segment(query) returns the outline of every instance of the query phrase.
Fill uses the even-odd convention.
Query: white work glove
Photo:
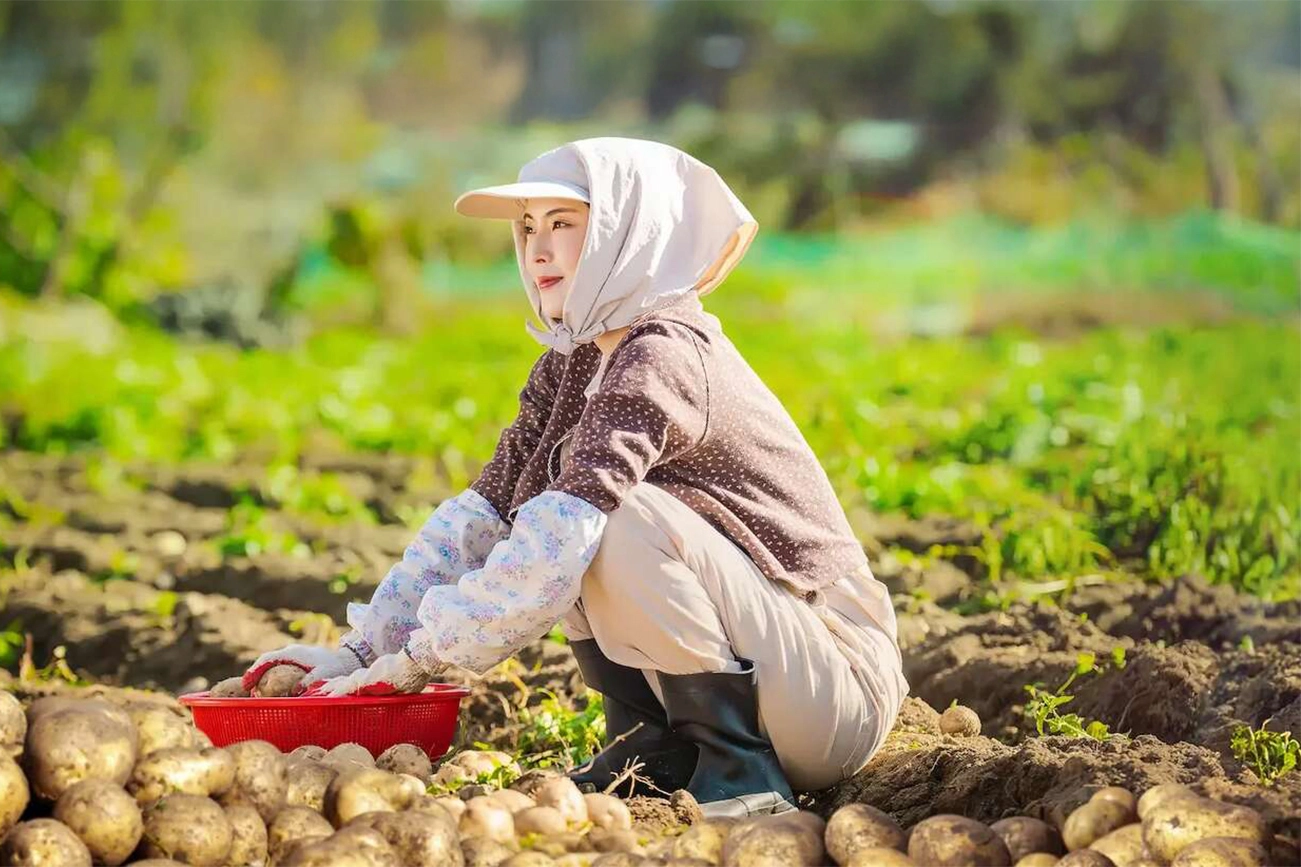
[[[302,644],[294,644],[261,655],[243,674],[242,683],[245,692],[252,694],[264,674],[273,667],[280,665],[293,665],[306,672],[301,684],[310,684],[348,675],[365,667],[365,662],[360,653],[346,644],[336,648]]]
[[[324,681],[308,682],[303,695],[333,697],[352,695],[386,695],[416,693],[422,691],[436,673],[428,670],[414,660],[405,649],[397,653],[381,656],[370,666]]]

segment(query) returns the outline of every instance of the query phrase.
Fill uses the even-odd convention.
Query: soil
[[[1059,821],[1099,786],[1122,785],[1138,791],[1162,782],[1185,782],[1203,793],[1260,809],[1277,831],[1292,830],[1301,811],[1301,772],[1265,789],[1231,754],[1230,736],[1242,724],[1301,733],[1301,604],[1268,605],[1191,577],[1161,585],[1136,580],[1079,587],[1059,604],[1017,603],[1002,611],[964,615],[981,575],[971,563],[938,560],[921,567],[890,557],[889,548],[917,551],[969,541],[972,529],[949,520],[915,521],[851,514],[877,573],[894,594],[910,694],[884,747],[859,774],[826,791],[800,794],[802,803],[825,815],[842,804],[864,802],[884,810],[906,827],[932,814],[958,813],[988,822],[1019,813]],[[414,533],[396,517],[414,504],[435,502],[448,491],[412,488],[413,463],[403,458],[316,455],[303,458],[302,470],[334,472],[368,505],[375,521],[317,523],[292,514],[275,501],[256,462],[219,467],[126,468],[134,485],[106,492],[90,484],[85,462],[75,457],[50,457],[1,451],[0,489],[20,496],[28,505],[0,513],[0,629],[32,636],[32,664],[44,667],[62,645],[69,666],[93,687],[0,674],[0,686],[30,696],[65,690],[121,691],[171,702],[170,694],[199,689],[239,671],[259,654],[295,641],[331,643],[340,631],[347,601],[365,601]],[[454,669],[445,678],[470,685],[457,741],[512,749],[521,732],[520,711],[552,697],[580,707],[586,693],[568,647],[544,639],[482,678]],[[1025,711],[1028,683],[1054,690],[1069,677],[1082,653],[1095,653],[1099,670],[1078,677],[1062,711],[1105,722],[1116,735],[1105,741],[1039,735]],[[246,495],[265,505],[269,527],[292,531],[312,549],[306,558],[277,553],[222,558],[213,543],[225,533],[227,509]],[[690,804],[634,800],[630,805],[639,824],[667,829],[691,822]],[[940,734],[937,713],[955,700],[977,711],[983,734],[964,738]],[[1124,650],[1123,668],[1111,660],[1115,647]]]

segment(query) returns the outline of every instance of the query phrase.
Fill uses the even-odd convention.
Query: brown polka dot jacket
[[[606,514],[616,509],[630,488],[643,480],[672,493],[746,551],[767,576],[807,592],[866,568],[867,562],[822,466],[787,411],[723,333],[720,323],[693,295],[634,324],[611,354],[592,391],[602,354],[594,344],[582,344],[568,357],[550,349],[535,363],[521,393],[518,416],[503,432],[494,454],[472,486],[508,521],[522,504],[549,489],[580,497]]]

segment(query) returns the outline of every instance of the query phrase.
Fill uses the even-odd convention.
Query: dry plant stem
[[[615,746],[642,727],[643,723],[639,722],[626,732],[622,733],[590,758],[586,764],[570,770],[580,773],[589,770],[596,759]]]

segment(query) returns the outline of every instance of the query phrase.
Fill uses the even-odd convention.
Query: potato
[[[1207,798],[1176,797],[1165,801],[1148,811],[1143,821],[1143,840],[1148,852],[1156,860],[1169,863],[1191,844],[1204,839],[1220,837],[1240,838],[1263,845],[1270,839],[1265,822],[1258,812],[1250,808],[1226,804]]]
[[[136,759],[138,735],[125,712],[116,713],[95,708],[96,703],[88,701],[40,714],[31,724],[27,734],[25,755],[30,783],[37,796],[52,802],[76,783],[92,777],[111,781],[120,785],[127,782]]]
[[[412,777],[401,776],[371,768],[363,768],[342,773],[331,782],[326,791],[324,814],[336,828],[341,827],[353,818],[364,813],[375,811],[398,811],[405,810],[425,794],[423,786]]]
[[[523,851],[514,854],[501,863],[501,867],[553,867],[555,860],[549,856],[538,851]]]
[[[28,721],[21,703],[13,694],[6,691],[0,691],[0,752],[16,760],[21,757],[26,736]]]
[[[285,697],[294,695],[296,689],[307,673],[302,668],[292,665],[277,665],[270,668],[264,673],[252,691],[253,697]]]
[[[221,797],[221,803],[225,806],[247,804],[256,808],[265,822],[269,822],[286,802],[288,785],[286,760],[277,748],[268,742],[259,740],[250,740],[232,744],[225,749],[235,761],[234,783]]]
[[[625,803],[618,798],[607,794],[597,793],[583,794],[588,820],[596,827],[611,829],[619,828],[630,829],[632,824],[631,815]]]
[[[1147,857],[1142,835],[1142,824],[1133,823],[1121,827],[1092,842],[1088,847],[1105,855],[1118,867],[1130,867],[1135,862]]]
[[[186,794],[176,794],[163,797],[145,808],[143,837],[140,849],[144,857],[165,857],[198,867],[216,867],[225,863],[233,842],[233,828],[221,807],[210,798]]]
[[[1189,798],[1196,799],[1202,797],[1187,785],[1173,783],[1156,785],[1148,790],[1138,799],[1137,810],[1138,817],[1141,821],[1154,808],[1172,799],[1179,798]]]
[[[487,797],[481,796],[467,800],[465,813],[459,819],[458,828],[462,837],[485,837],[502,842],[512,842],[515,837],[515,828],[512,815],[498,802]]]
[[[596,853],[586,852],[576,852],[572,853],[567,853],[554,859],[552,863],[557,867],[592,867],[596,862],[599,857]]]
[[[319,761],[327,755],[327,750],[319,745],[309,745],[311,744],[297,747],[285,756],[289,760],[307,759],[315,761]]]
[[[509,788],[531,797],[535,789],[543,782],[562,776],[559,772],[549,769],[531,769],[516,778]]]
[[[336,746],[327,751],[323,757],[319,759],[321,763],[334,768],[341,773],[358,768],[375,768],[375,763],[373,757],[367,749],[355,743],[345,743]]]
[[[889,848],[903,851],[906,846],[906,836],[896,821],[883,811],[866,804],[851,804],[838,809],[828,821],[825,834],[825,845],[828,853],[837,864],[844,865],[850,861],[854,853],[862,849]]]
[[[723,845],[728,835],[736,824],[736,820],[729,818],[711,818],[695,823],[675,839],[668,841],[674,859],[698,859],[714,864],[721,863]]]
[[[620,851],[616,852],[607,852],[599,855],[590,862],[591,867],[649,867],[649,865],[660,865],[660,861],[651,861],[639,854],[628,851]],[[694,867],[693,862],[673,861],[673,865],[688,865],[688,867]],[[694,862],[703,865],[707,862]]]
[[[514,814],[515,833],[519,836],[523,836],[527,834],[539,834],[546,835],[562,833],[566,830],[567,824],[563,815],[555,807],[543,806],[537,806],[522,810]]]
[[[453,796],[440,796],[436,797],[425,794],[417,798],[406,808],[411,811],[430,812],[440,815],[444,814],[451,818],[454,824],[459,823],[460,817],[465,813],[465,802]]]
[[[1010,854],[1000,838],[992,829],[980,822],[952,814],[941,814],[924,819],[914,827],[908,841],[908,854],[916,863],[941,867],[1006,867],[1011,864]]]
[[[334,827],[319,813],[307,807],[287,806],[280,810],[268,825],[266,833],[268,854],[273,864],[281,862],[288,856],[292,847],[302,841],[313,841],[328,838],[334,833]]]
[[[819,818],[816,823],[804,818],[798,811],[756,818],[738,823],[724,841],[722,849],[722,864],[728,867],[783,867],[799,865],[814,867],[825,863],[826,855],[823,843],[824,825]],[[808,814],[811,819],[818,818]]]
[[[529,838],[529,846],[532,850],[540,852],[554,858],[558,858],[568,853],[587,848],[586,840],[584,836],[576,832],[564,831],[559,833],[544,835],[534,835]]]
[[[291,758],[288,763],[286,805],[308,807],[319,812],[324,812],[325,795],[331,782],[338,776],[338,772],[333,768],[312,760]]]
[[[1106,856],[1095,850],[1085,848],[1072,851],[1057,862],[1058,867],[1115,867],[1112,861]]]
[[[979,717],[973,709],[960,705],[955,705],[948,708],[940,715],[940,729],[945,734],[963,737],[977,736],[981,733],[982,725]]]
[[[71,829],[54,819],[35,819],[13,826],[0,845],[0,863],[19,867],[91,867],[92,857],[87,847]]]
[[[535,800],[522,793],[509,788],[495,791],[488,795],[497,801],[512,813],[531,808],[536,806]]]
[[[150,858],[131,862],[130,867],[183,867],[180,862],[166,858]]]
[[[464,768],[473,776],[492,771],[500,767],[509,767],[513,773],[518,773],[520,769],[510,755],[501,751],[489,750],[462,750],[444,762],[444,766],[452,765]]]
[[[460,843],[465,867],[496,867],[514,854],[514,850],[499,840],[483,836],[476,836],[467,838],[463,836]]]
[[[179,713],[168,706],[152,702],[130,702],[125,709],[139,734],[138,757],[146,756],[160,749],[175,747],[191,747],[193,726]]]
[[[1041,852],[1037,852],[1026,855],[1015,863],[1015,867],[1054,867],[1057,863],[1060,856],[1055,854]]]
[[[908,856],[901,851],[891,847],[869,847],[855,850],[854,855],[847,861],[843,863],[843,867],[916,867],[916,863]]]
[[[1025,816],[1015,816],[997,821],[990,826],[1005,845],[1013,862],[1017,862],[1026,855],[1038,852],[1051,853],[1059,856],[1066,853],[1061,836],[1055,828],[1045,822]]]
[[[380,833],[371,828],[357,827],[341,830],[323,840],[308,842],[293,849],[289,854],[285,862],[286,867],[401,867],[396,855]]]
[[[249,692],[244,689],[242,680],[242,676],[234,676],[220,681],[210,689],[209,694],[212,697],[224,698],[235,697],[249,697]]]
[[[376,768],[394,773],[406,773],[418,778],[427,785],[433,775],[432,764],[427,754],[419,747],[413,744],[397,744],[384,751],[375,761]]]
[[[1171,863],[1171,867],[1263,867],[1270,863],[1266,850],[1258,843],[1247,839],[1224,837],[1213,837],[1200,840],[1185,847]]]
[[[1109,786],[1098,790],[1092,794],[1089,801],[1106,800],[1114,801],[1121,804],[1127,808],[1135,819],[1137,818],[1137,800],[1132,792],[1125,788],[1117,786]]]
[[[123,863],[135,849],[143,833],[143,820],[139,804],[121,787],[106,780],[90,779],[78,783],[66,790],[54,806],[53,816],[74,832],[86,845],[95,863],[114,867]]]
[[[588,842],[596,852],[624,852],[638,854],[642,854],[642,847],[639,841],[639,835],[631,829],[594,827],[588,834]]]
[[[1135,817],[1125,805],[1112,800],[1091,800],[1075,810],[1070,814],[1063,826],[1062,837],[1068,851],[1074,851],[1086,848],[1096,840],[1132,822]]]
[[[236,805],[224,809],[232,828],[232,845],[227,857],[227,863],[233,867],[258,867],[265,864],[268,858],[268,829],[257,810],[250,805]]]
[[[571,826],[588,821],[587,803],[574,782],[565,776],[542,782],[533,792],[533,798],[539,806],[547,806],[555,808],[564,818],[567,824]]]
[[[236,764],[234,757],[226,751],[214,748],[201,751],[186,747],[169,747],[156,750],[138,761],[133,769],[126,788],[141,805],[173,792],[213,797],[226,793],[235,782]]]
[[[408,811],[403,813],[387,812],[371,812],[354,818],[349,824],[349,828],[359,825],[372,828],[382,834],[403,867],[438,867],[455,861],[461,856],[456,825],[449,816],[424,812]]]
[[[30,802],[30,793],[27,778],[17,763],[7,755],[0,755],[0,836],[8,832],[19,820]]]

